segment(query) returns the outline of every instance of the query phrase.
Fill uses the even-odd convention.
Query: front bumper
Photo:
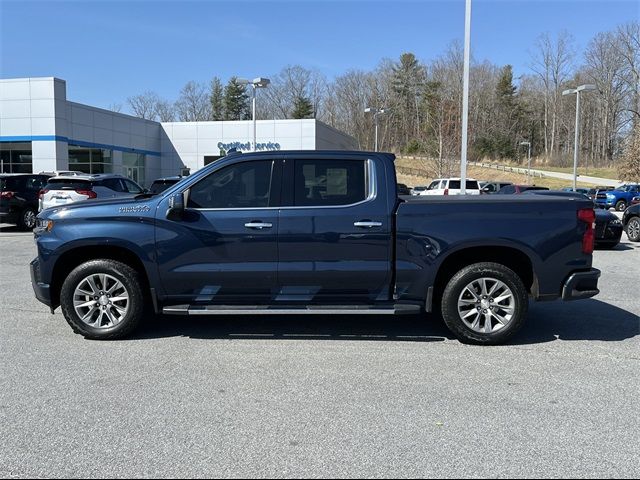
[[[34,292],[36,297],[39,301],[52,308],[52,302],[51,298],[50,285],[40,282],[40,272],[39,259],[37,258],[30,263],[30,269],[31,281]]]
[[[611,208],[616,206],[617,200],[613,199],[596,199],[594,203],[595,203],[595,205],[601,208]]]
[[[598,280],[601,274],[600,270],[593,268],[590,271],[578,272],[569,275],[563,283],[562,296],[562,300],[567,301],[590,298],[598,294],[599,290],[597,287]]]

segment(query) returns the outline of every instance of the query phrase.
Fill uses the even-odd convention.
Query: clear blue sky
[[[126,111],[126,98],[150,89],[169,99],[175,99],[180,88],[189,80],[208,81],[214,74],[225,80],[234,74],[243,77],[266,76],[276,73],[285,65],[296,64],[318,69],[331,78],[353,68],[372,69],[385,57],[396,59],[402,52],[412,52],[425,61],[438,56],[453,39],[463,39],[464,17],[464,0],[417,1],[237,1],[233,2],[205,1],[10,1],[0,0],[0,77],[56,76],[67,80],[67,97],[71,100],[103,107],[120,102]],[[640,0],[473,0],[472,50],[476,59],[514,65],[516,75],[528,72],[531,51],[537,37],[544,32],[555,34],[564,29],[573,35],[581,52],[594,34],[640,18]]]

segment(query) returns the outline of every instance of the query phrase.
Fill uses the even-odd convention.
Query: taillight
[[[89,197],[89,199],[92,199],[97,198],[97,194],[92,190],[83,190],[77,189],[76,192],[77,193],[81,195],[85,195]]]
[[[583,253],[588,254],[592,254],[594,250],[595,236],[595,230],[594,226],[596,217],[595,212],[592,207],[578,210],[578,219],[583,222],[587,224],[586,230],[583,236],[582,247]]]
[[[17,192],[9,191],[4,191],[0,192],[0,198],[10,199],[14,197],[16,193]]]
[[[39,201],[40,200],[42,200],[44,196],[49,190],[47,189],[41,189],[38,194]]]
[[[444,191],[444,195],[449,195],[449,190],[447,187]]]

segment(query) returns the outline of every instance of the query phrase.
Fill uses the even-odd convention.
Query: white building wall
[[[204,156],[218,156],[234,147],[242,151],[251,151],[253,146],[253,121],[195,122],[179,122],[159,123],[66,100],[66,82],[52,77],[46,78],[0,79],[0,140],[7,142],[32,141],[33,172],[68,169],[68,143],[91,148],[112,149],[113,173],[124,173],[123,156],[126,152],[142,153],[146,154],[145,183],[162,176],[177,175],[185,165],[193,172],[204,167]],[[256,129],[258,150],[276,150],[355,149],[356,145],[353,138],[314,119],[298,120],[258,120]]]

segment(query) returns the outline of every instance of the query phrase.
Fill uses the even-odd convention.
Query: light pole
[[[255,153],[257,147],[256,132],[256,88],[266,88],[270,84],[270,80],[268,78],[258,77],[251,81],[244,79],[237,79],[237,83],[244,85],[252,85],[252,109],[253,131],[253,140],[252,149]]]
[[[584,84],[574,89],[570,89],[563,91],[562,96],[574,94],[576,95],[576,107],[575,130],[574,151],[573,186],[573,191],[576,191],[577,185],[577,169],[579,150],[579,124],[580,102],[580,92],[585,91],[591,91],[597,89],[596,85],[590,84]]]
[[[384,107],[379,109],[377,108],[368,107],[364,109],[365,113],[369,113],[373,112],[374,123],[375,127],[375,146],[374,151],[378,152],[378,116],[383,114],[386,112]]]
[[[531,178],[531,143],[528,141],[524,141],[520,142],[520,146],[527,145],[528,147],[528,167],[527,182],[530,182]]]
[[[463,77],[463,98],[462,115],[461,168],[461,186],[460,193],[464,195],[466,191],[467,163],[468,124],[469,98],[469,82],[470,60],[470,41],[471,19],[471,0],[466,0],[465,19],[465,33],[464,54]]]

